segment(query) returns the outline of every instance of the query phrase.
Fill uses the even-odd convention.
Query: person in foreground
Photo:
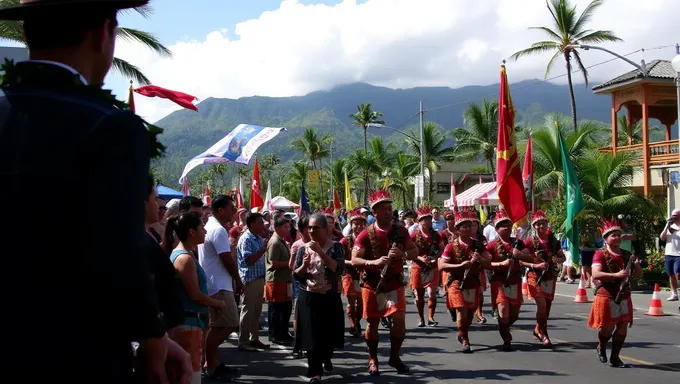
[[[596,251],[593,257],[592,274],[596,289],[596,294],[592,305],[587,327],[598,330],[598,341],[597,351],[599,362],[607,363],[606,347],[608,342],[612,337],[612,348],[609,360],[612,367],[623,368],[628,367],[620,359],[619,354],[623,346],[627,333],[627,328],[632,327],[633,321],[633,310],[628,281],[630,276],[637,278],[642,277],[642,269],[636,256],[620,248],[622,231],[616,219],[603,220],[601,230],[606,245],[603,249]]]
[[[308,367],[307,375],[310,379],[310,383],[320,383],[323,371],[333,372],[333,365],[331,361],[334,349],[344,349],[344,317],[338,282],[344,271],[344,253],[343,246],[339,243],[329,239],[329,225],[325,215],[318,213],[310,217],[308,226],[311,237],[311,241],[298,249],[294,266],[294,278],[300,282],[297,317],[297,329],[295,339],[295,349],[307,351]]]
[[[406,334],[405,317],[406,305],[403,269],[406,260],[415,260],[420,252],[411,239],[406,228],[398,225],[392,225],[392,199],[387,192],[379,190],[369,196],[369,202],[376,221],[360,233],[352,250],[352,266],[362,270],[362,298],[364,309],[363,314],[368,323],[365,334],[369,354],[368,373],[373,376],[379,376],[378,359],[378,327],[381,317],[392,317],[392,326],[390,330],[391,351],[388,365],[396,369],[399,374],[409,373],[409,368],[401,361],[400,352]]]
[[[25,41],[30,53],[29,61],[5,65],[0,96],[0,197],[5,202],[20,196],[27,201],[44,201],[45,185],[69,185],[50,192],[52,201],[69,201],[74,191],[88,191],[79,197],[78,213],[61,212],[47,231],[40,231],[40,239],[36,241],[34,215],[28,215],[20,205],[8,205],[3,214],[18,219],[4,229],[3,237],[14,240],[3,251],[20,256],[6,260],[6,270],[23,270],[27,259],[32,261],[31,278],[41,282],[16,291],[8,279],[2,285],[5,303],[18,313],[30,313],[36,310],[35,298],[48,295],[59,300],[41,300],[40,311],[50,317],[50,343],[59,347],[48,359],[42,359],[38,370],[33,359],[27,359],[46,338],[43,332],[13,332],[5,340],[15,351],[5,363],[20,375],[30,372],[31,382],[74,380],[74,363],[77,367],[77,378],[99,383],[130,383],[135,373],[146,381],[165,383],[171,380],[187,383],[191,374],[190,356],[165,333],[149,270],[145,226],[145,204],[151,152],[157,149],[141,118],[119,104],[101,85],[112,64],[116,35],[118,10],[146,5],[148,0],[24,0],[17,6],[0,9],[0,19],[23,23]],[[74,238],[74,231],[78,231],[77,240],[69,249],[69,258],[56,257],[44,248]],[[27,316],[22,323],[22,328],[36,330],[44,329],[45,316]],[[83,225],[83,218],[100,217],[102,200],[113,213],[94,225]],[[133,341],[139,342],[137,353],[137,371],[133,374]],[[177,377],[168,378],[167,364],[174,366]],[[115,241],[112,246],[102,243],[102,234]],[[97,305],[93,305],[93,291],[96,295]],[[97,319],[93,321],[77,321],[73,319]]]

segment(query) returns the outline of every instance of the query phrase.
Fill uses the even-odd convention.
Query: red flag
[[[259,165],[256,156],[255,160],[253,173],[251,193],[250,204],[251,211],[254,208],[258,208],[258,211],[261,211],[264,205],[264,203],[261,194],[260,182],[259,169]]]
[[[529,192],[528,199],[531,203],[530,209],[533,211],[535,210],[534,187],[534,182],[533,178],[534,172],[534,165],[532,155],[532,137],[530,133],[527,145],[524,163],[523,167],[523,171],[522,178],[526,188]]]
[[[500,74],[500,86],[498,128],[497,153],[497,193],[501,204],[513,222],[517,222],[528,213],[525,193],[516,145],[514,124],[515,112],[510,93],[505,66],[502,64]]]
[[[132,111],[134,114],[136,111],[134,100],[134,89],[132,85],[133,83],[131,79],[130,83],[128,100],[128,104],[130,111]]]
[[[333,192],[334,196],[333,197],[333,209],[336,214],[342,207],[342,206],[337,190],[334,189]]]
[[[152,85],[147,85],[136,89],[133,91],[148,97],[158,97],[168,99],[185,108],[198,112],[198,108],[193,103],[193,101],[198,99],[196,97],[185,93],[170,90]]]
[[[212,201],[211,198],[211,191],[208,183],[206,186],[203,200],[206,205],[210,206]]]
[[[184,180],[183,193],[185,197],[189,196],[190,194],[189,186],[188,182],[188,178],[185,178]]]

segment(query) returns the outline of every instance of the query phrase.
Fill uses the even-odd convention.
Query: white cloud
[[[172,60],[160,59],[138,45],[120,42],[115,54],[136,64],[159,86],[192,94],[202,99],[210,97],[277,96],[299,95],[345,83],[359,81],[396,88],[431,85],[456,87],[497,83],[499,65],[502,59],[544,37],[541,32],[527,30],[529,26],[549,25],[549,16],[544,0],[371,0],[358,4],[353,0],[347,0],[335,6],[301,4],[294,0],[284,0],[279,9],[262,13],[259,18],[241,22],[235,26],[236,41],[229,39],[224,29],[212,32],[201,40],[169,43],[174,55]],[[593,29],[610,29],[626,41],[603,46],[622,54],[640,49],[672,44],[678,39],[677,16],[680,12],[680,3],[676,0],[609,0],[597,12],[589,25]],[[550,55],[527,58],[507,64],[511,82],[542,77]],[[168,101],[140,97],[136,98],[139,113],[154,121],[179,108]],[[590,81],[596,84],[633,68],[619,60],[590,69]],[[589,51],[581,54],[587,66],[612,58],[604,52]],[[671,59],[675,53],[673,47],[645,52],[647,62],[655,58]],[[566,72],[561,62],[554,67],[552,76]],[[576,0],[580,11],[591,0]],[[629,57],[635,62],[642,58],[639,53]],[[564,77],[555,82],[566,82]]]

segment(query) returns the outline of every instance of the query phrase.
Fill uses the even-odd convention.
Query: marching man
[[[372,376],[378,376],[378,328],[381,317],[392,317],[392,326],[390,330],[390,338],[391,350],[388,364],[400,374],[408,373],[409,369],[400,359],[400,351],[405,335],[405,316],[406,306],[403,267],[406,260],[415,260],[418,255],[418,249],[409,236],[407,228],[392,223],[392,199],[387,192],[379,190],[369,196],[369,203],[376,221],[363,231],[357,238],[352,251],[352,266],[362,270],[362,297],[364,308],[364,317],[368,322],[365,334],[369,355],[368,373]]]
[[[344,248],[346,261],[344,266],[346,266],[345,273],[342,278],[342,282],[343,292],[347,298],[348,304],[346,312],[350,325],[350,334],[355,337],[361,337],[361,327],[360,323],[363,313],[363,308],[360,284],[360,275],[358,270],[352,266],[351,255],[356,239],[365,228],[367,224],[367,220],[360,212],[360,207],[350,212],[349,224],[351,228],[351,233],[340,241]]]
[[[491,278],[491,293],[492,305],[498,312],[499,332],[503,341],[503,351],[512,351],[510,328],[518,319],[523,298],[521,290],[522,276],[522,269],[519,261],[531,262],[533,257],[526,248],[522,241],[510,236],[512,229],[512,221],[504,210],[498,209],[495,214],[494,225],[499,237],[487,245],[487,251],[491,256],[492,260],[490,269],[494,272]]]
[[[410,277],[410,288],[416,293],[416,304],[420,321],[417,327],[425,327],[424,314],[424,296],[426,288],[428,293],[428,326],[435,326],[438,324],[434,319],[434,315],[437,302],[437,291],[439,280],[439,273],[437,263],[438,259],[444,248],[444,243],[438,232],[432,229],[432,214],[429,206],[425,206],[418,210],[418,214],[417,219],[419,223],[419,229],[412,234],[411,239],[415,243],[419,250],[419,255],[415,261],[411,264]]]
[[[594,253],[592,267],[592,274],[596,287],[596,293],[588,321],[588,327],[599,331],[597,351],[599,362],[607,363],[606,346],[613,334],[612,348],[609,360],[612,367],[623,368],[628,366],[621,361],[619,355],[627,334],[627,329],[633,324],[633,311],[628,280],[632,274],[636,279],[642,277],[642,269],[636,256],[620,248],[622,231],[616,219],[609,221],[603,221],[601,231],[606,243],[606,247]]]

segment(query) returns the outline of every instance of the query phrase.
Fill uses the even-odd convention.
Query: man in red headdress
[[[550,231],[546,214],[540,210],[532,212],[531,221],[535,234],[525,240],[525,244],[533,256],[533,262],[521,262],[522,266],[530,268],[527,275],[528,289],[536,304],[536,326],[533,333],[534,338],[541,341],[544,347],[551,348],[552,344],[548,336],[547,325],[554,296],[558,271],[556,269],[558,264],[563,263],[566,259],[562,251],[560,243]]]
[[[368,373],[373,376],[379,375],[377,351],[378,345],[378,325],[381,318],[391,316],[393,322],[390,332],[391,351],[388,364],[402,374],[408,373],[409,369],[400,358],[400,351],[405,335],[405,318],[406,304],[403,277],[403,267],[405,260],[415,260],[418,255],[418,249],[411,239],[406,228],[392,224],[392,199],[387,192],[379,190],[368,198],[376,221],[358,235],[352,251],[352,266],[362,270],[362,298],[364,306],[364,317],[368,323],[365,335],[369,353]]]
[[[358,270],[352,266],[351,253],[357,238],[366,227],[367,223],[366,217],[362,214],[360,208],[357,208],[349,214],[349,224],[351,231],[349,235],[344,237],[340,242],[343,246],[345,251],[345,274],[342,278],[342,284],[343,292],[347,298],[348,303],[346,311],[350,326],[350,334],[355,337],[360,337],[361,333],[361,327],[360,322],[363,312],[363,305],[361,295],[360,278],[360,274]]]
[[[455,222],[459,237],[447,245],[439,261],[440,270],[446,271],[447,305],[448,310],[455,309],[457,313],[458,339],[462,346],[462,353],[471,353],[468,331],[478,306],[482,290],[480,275],[489,264],[491,258],[486,251],[484,243],[473,237],[473,226],[477,217],[475,211],[466,209],[455,213]]]
[[[437,265],[437,261],[444,248],[444,243],[438,232],[432,229],[432,220],[433,216],[432,211],[428,205],[418,210],[418,214],[417,219],[420,227],[411,236],[412,241],[415,243],[419,250],[419,255],[411,265],[410,276],[410,288],[416,293],[416,304],[420,321],[418,327],[425,327],[424,314],[424,300],[425,288],[428,292],[428,326],[435,326],[438,324],[434,319],[434,315],[436,307],[437,299],[436,291],[439,283],[439,273]]]
[[[627,328],[633,324],[633,310],[629,287],[627,278],[631,275],[637,278],[642,277],[642,269],[636,256],[627,251],[620,248],[622,236],[622,231],[616,219],[602,222],[601,232],[606,244],[604,249],[596,251],[593,257],[592,274],[596,287],[596,293],[588,321],[588,327],[599,331],[597,350],[599,361],[603,363],[607,363],[606,346],[613,334],[612,348],[609,360],[612,367],[625,368],[626,364],[621,361],[619,355],[627,334]]]
[[[503,351],[512,351],[510,328],[518,319],[523,298],[521,290],[522,276],[520,261],[531,262],[533,257],[521,240],[511,237],[512,227],[512,221],[504,210],[498,209],[494,221],[495,230],[499,237],[487,245],[487,251],[491,256],[491,269],[493,273],[491,280],[491,291],[492,305],[498,312],[499,331],[504,343]]]

